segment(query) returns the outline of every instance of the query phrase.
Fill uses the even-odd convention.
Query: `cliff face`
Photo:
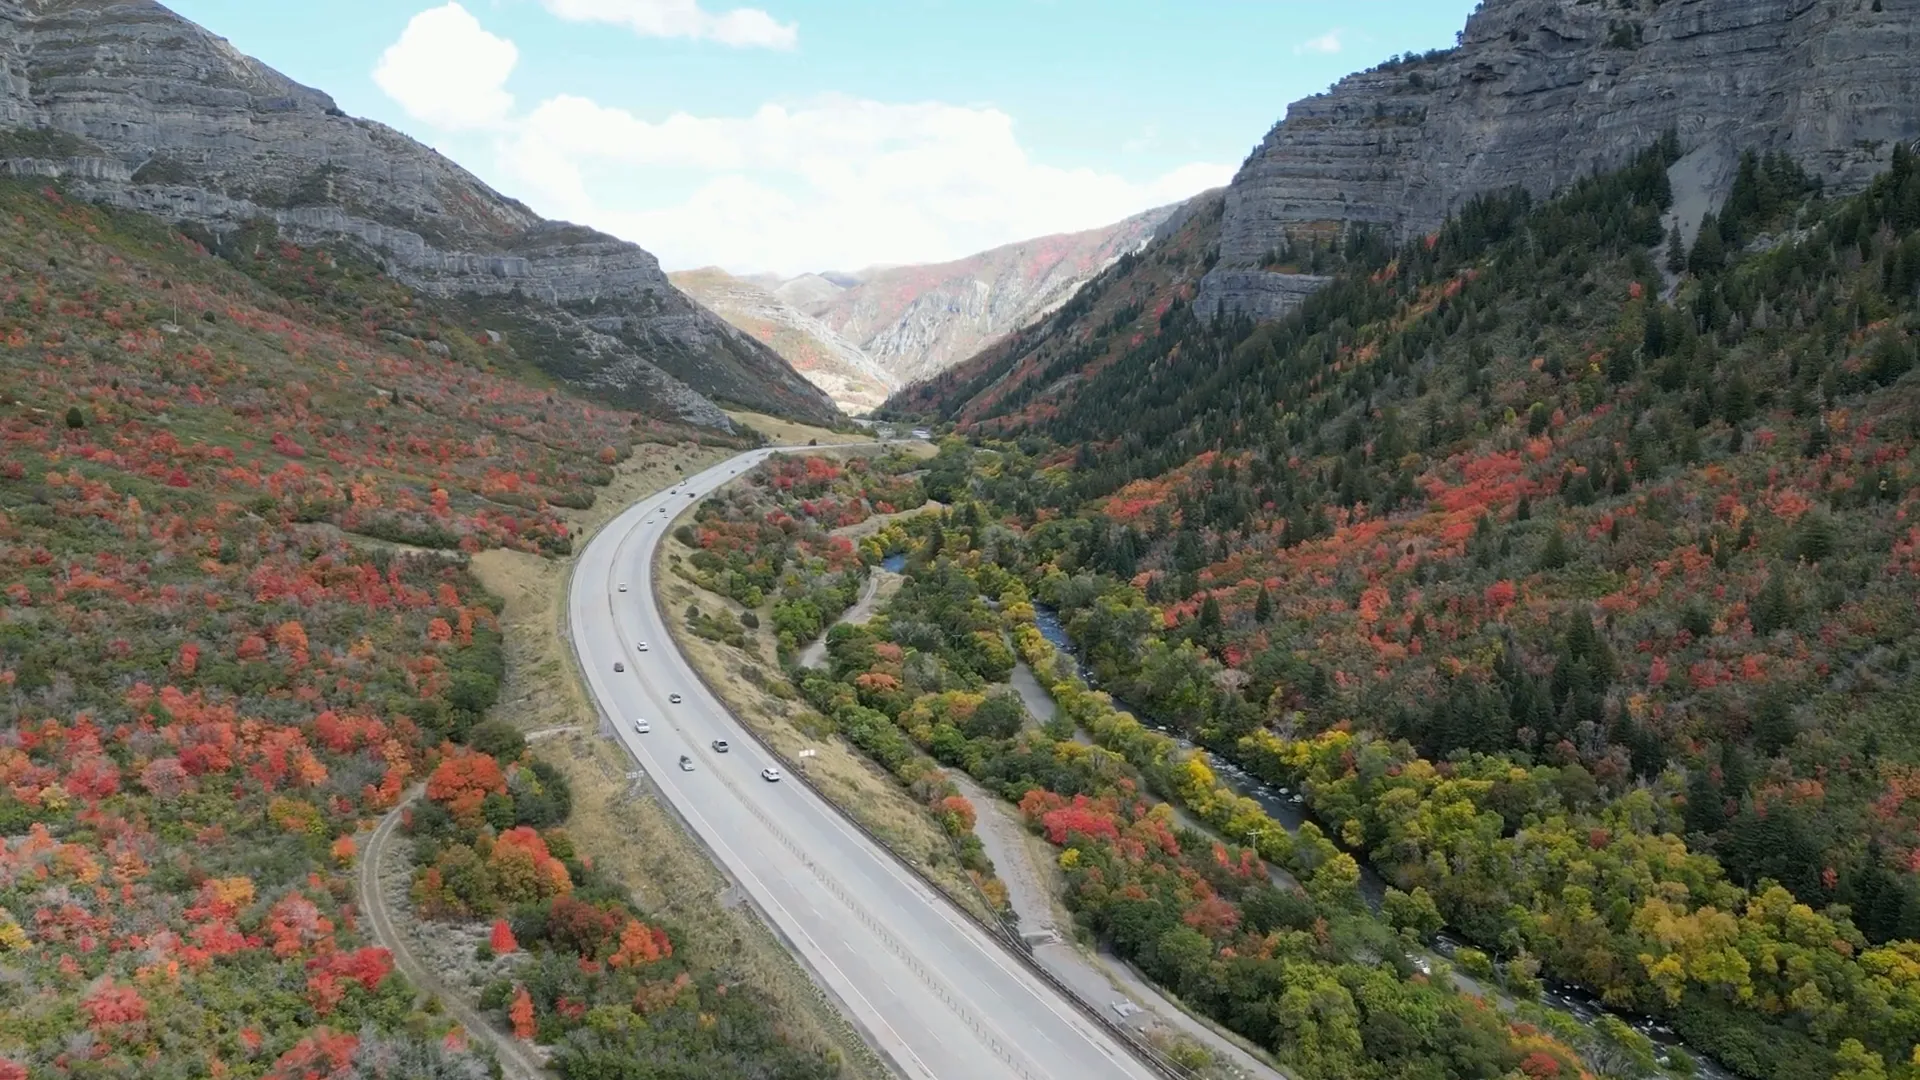
[[[699,270],[675,272],[668,276],[674,285],[745,333],[774,350],[848,412],[863,412],[880,404],[896,385],[894,378],[857,347],[817,319],[807,315],[754,280],[736,278],[714,267]]]
[[[266,219],[297,243],[355,245],[375,257],[397,278],[426,294],[460,301],[476,314],[538,340],[534,354],[557,375],[617,399],[710,424],[726,424],[710,397],[818,421],[838,415],[831,402],[768,348],[742,334],[674,289],[648,251],[589,229],[544,220],[429,149],[382,125],[345,116],[327,95],[293,82],[150,0],[0,0],[0,174],[62,177],[81,196],[222,232]]]
[[[1329,233],[1352,223],[1370,223],[1404,235],[1430,230],[1473,195],[1520,185],[1542,196],[1585,172],[1617,166],[1671,127],[1690,154],[1685,173],[1708,184],[1708,204],[1723,194],[1737,148],[1787,151],[1837,193],[1856,190],[1889,160],[1894,142],[1920,138],[1920,0],[1608,0],[1487,0],[1470,19],[1454,51],[1347,77],[1330,92],[1294,104],[1245,163],[1227,192],[1218,263],[1205,280],[1195,304],[1208,316],[1222,306],[1264,318],[1279,316],[1319,284],[1313,279],[1266,272],[1261,266],[1284,234]]]
[[[858,281],[845,287],[831,277],[810,274],[781,286],[780,295],[857,345],[900,386],[928,377],[964,361],[999,338],[1058,308],[1089,280],[1124,254],[1137,250],[1178,207],[1170,206],[1148,211],[1104,228],[1014,243],[950,263],[889,268],[856,275]]]

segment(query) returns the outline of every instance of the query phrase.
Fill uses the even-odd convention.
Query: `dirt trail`
[[[858,600],[835,624],[863,625],[875,615],[884,588],[890,593],[889,585],[895,585],[904,579],[899,575],[876,567],[871,572]],[[832,629],[831,626],[799,654],[798,663],[801,667],[819,667],[826,658],[827,634]]]
[[[422,793],[417,786],[381,819],[365,840],[356,880],[358,903],[375,940],[392,954],[396,967],[422,992],[436,998],[443,1010],[463,1026],[470,1037],[484,1040],[492,1045],[505,1075],[510,1080],[542,1080],[549,1075],[537,1057],[519,1041],[493,1027],[485,1017],[466,1005],[461,996],[447,989],[437,976],[414,955],[405,936],[395,924],[381,884],[380,869],[389,852],[389,843],[407,807]]]
[[[1009,901],[1018,916],[1021,936],[1032,944],[1035,958],[1086,1002],[1112,1015],[1115,1002],[1128,1001],[1147,1013],[1113,1017],[1134,1027],[1151,1025],[1171,1029],[1200,1043],[1215,1055],[1216,1063],[1235,1075],[1263,1080],[1285,1080],[1286,1074],[1264,1062],[1151,987],[1116,958],[1098,962],[1079,950],[1057,924],[1052,893],[1044,882],[1015,811],[962,773],[950,769],[946,774],[976,808],[976,832],[1008,892]]]

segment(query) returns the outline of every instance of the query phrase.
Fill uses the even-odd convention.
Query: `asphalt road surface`
[[[1156,1075],[938,895],[929,890],[800,782],[762,780],[761,769],[778,764],[704,687],[666,633],[651,584],[656,545],[697,499],[775,451],[760,450],[738,456],[631,507],[595,536],[576,564],[569,600],[570,629],[593,695],[645,770],[871,1042],[910,1080],[1151,1080]],[[732,751],[717,754],[710,743],[727,739]],[[637,734],[634,720],[648,719],[651,733]],[[681,754],[692,758],[692,772],[676,766]]]

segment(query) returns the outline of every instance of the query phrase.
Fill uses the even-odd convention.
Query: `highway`
[[[703,686],[666,631],[653,589],[653,564],[659,541],[700,497],[777,451],[768,448],[742,454],[630,507],[595,535],[576,563],[569,594],[570,632],[591,692],[641,766],[871,1043],[910,1080],[1150,1080],[1157,1075],[959,912],[843,820],[809,788],[791,778],[767,782],[760,771],[778,764]],[[709,744],[726,739],[732,751],[718,754]],[[693,760],[692,772],[676,766],[683,753]],[[635,732],[638,718],[649,720],[650,733]]]

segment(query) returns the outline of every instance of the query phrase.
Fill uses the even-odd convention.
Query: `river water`
[[[1693,1076],[1702,1080],[1738,1080],[1736,1075],[1680,1039],[1670,1028],[1648,1017],[1622,1013],[1609,1009],[1585,989],[1547,979],[1538,1003],[1592,1027],[1602,1016],[1611,1014],[1652,1040],[1658,1048],[1681,1048],[1694,1062]],[[1209,752],[1209,763],[1222,782],[1239,794],[1258,802],[1271,817],[1292,833],[1309,820],[1337,844],[1338,833],[1313,817],[1300,793],[1269,785],[1219,755]],[[1082,679],[1096,688],[1099,682],[1082,658],[1052,608],[1036,603],[1036,627],[1059,651],[1072,658]],[[1359,889],[1365,901],[1376,913],[1382,906],[1387,883],[1361,852],[1349,851],[1360,867]],[[1184,749],[1197,749],[1194,743],[1149,714],[1115,697],[1114,706],[1130,713],[1145,726],[1170,737]],[[1443,933],[1432,944],[1434,951],[1450,958],[1465,944]]]

